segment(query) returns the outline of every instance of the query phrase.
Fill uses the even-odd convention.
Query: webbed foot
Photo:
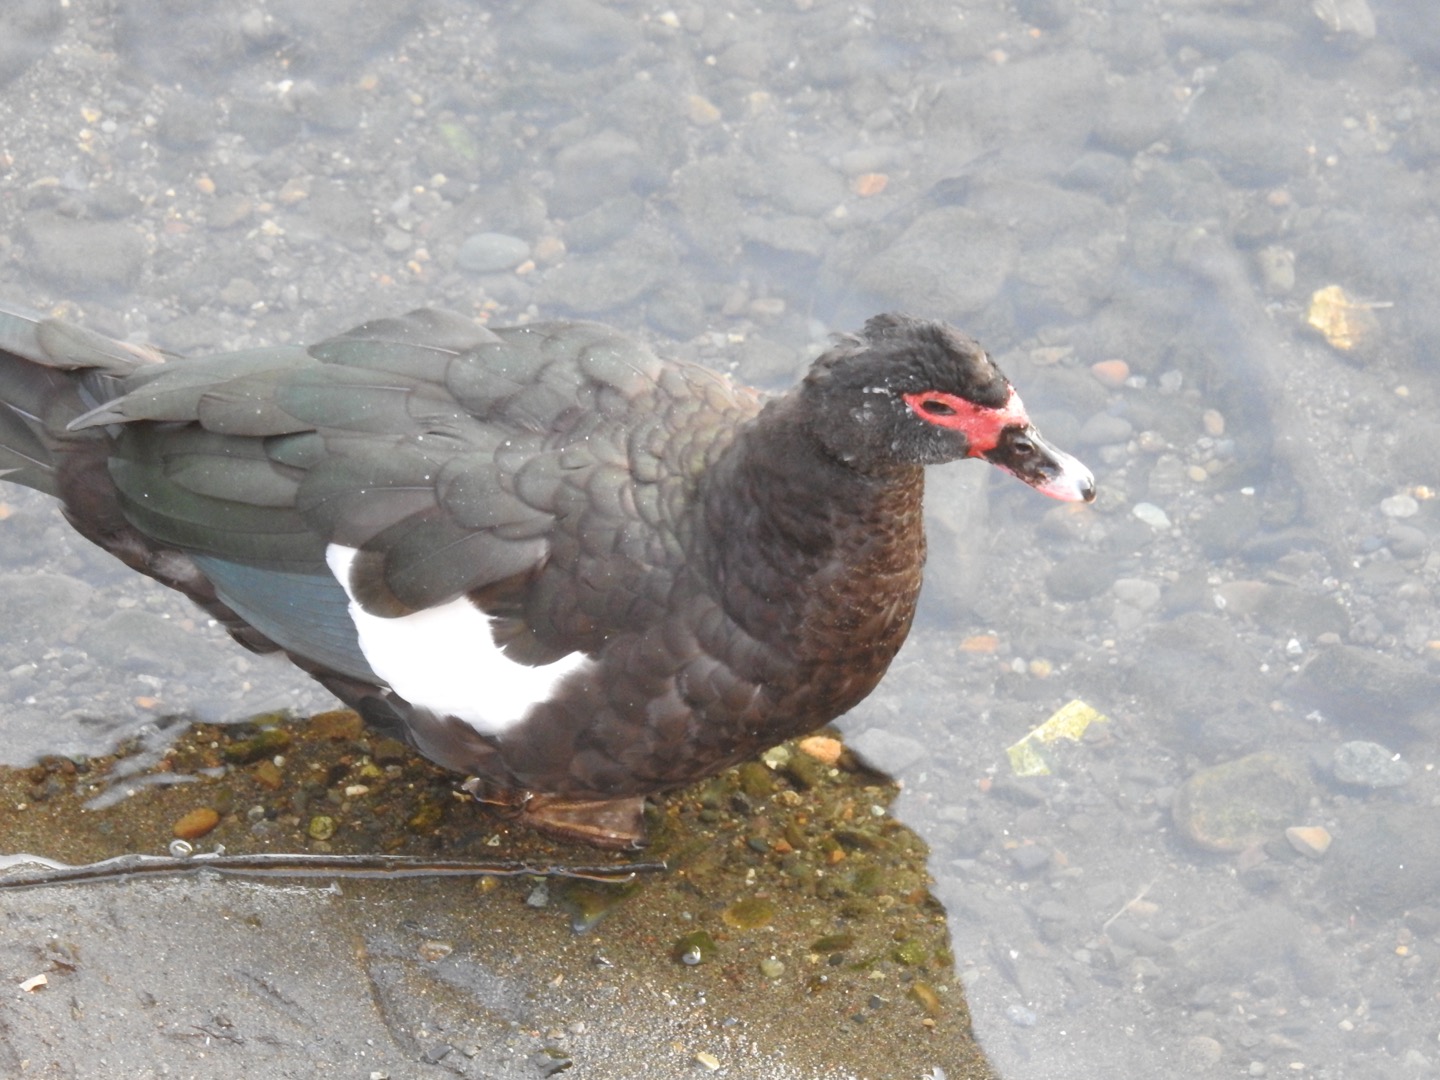
[[[479,802],[496,809],[501,814],[547,836],[613,850],[635,850],[646,846],[646,831],[643,818],[644,797],[636,796],[608,799],[585,799],[496,788],[479,778],[470,778],[461,787]]]

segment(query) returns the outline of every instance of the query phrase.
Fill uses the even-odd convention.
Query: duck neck
[[[851,665],[853,675],[873,668],[876,682],[908,631],[919,587],[925,547],[922,516],[923,468],[914,465],[898,466],[881,473],[862,473],[830,456],[798,416],[793,399],[772,402],[737,438],[701,481],[705,560],[720,602],[747,633],[779,653],[831,667]]]

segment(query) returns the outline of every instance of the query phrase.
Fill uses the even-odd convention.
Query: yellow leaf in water
[[[1041,744],[1047,744],[1062,738],[1078,742],[1092,723],[1106,722],[1109,718],[1081,700],[1075,699],[1060,708],[1043,723],[1006,750],[1013,772],[1019,776],[1049,775],[1051,769],[1037,747]]]
[[[1375,305],[1352,300],[1338,284],[1319,289],[1312,295],[1307,317],[1308,325],[1320,332],[1332,347],[1342,351],[1351,350],[1378,331],[1378,322],[1373,313]]]

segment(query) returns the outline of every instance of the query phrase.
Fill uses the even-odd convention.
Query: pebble
[[[1387,517],[1394,518],[1408,518],[1417,514],[1419,510],[1419,504],[1415,498],[1407,494],[1399,494],[1383,499],[1380,504],[1381,513]]]
[[[1296,282],[1295,271],[1295,256],[1293,252],[1277,246],[1269,246],[1257,252],[1256,259],[1266,293],[1272,296],[1286,295],[1293,290]]]
[[[202,807],[191,811],[180,818],[173,826],[173,835],[178,839],[193,840],[206,835],[219,824],[220,814],[212,808]]]
[[[1393,524],[1386,529],[1385,539],[1386,545],[1394,555],[1400,558],[1417,558],[1423,556],[1429,548],[1429,537],[1426,532],[1413,526]]]
[[[1171,522],[1166,513],[1159,507],[1149,502],[1142,502],[1135,505],[1132,510],[1132,514],[1142,522],[1156,529],[1166,529],[1171,526]]]
[[[854,178],[851,182],[851,190],[857,195],[864,198],[880,194],[888,185],[888,175],[881,173],[866,173]]]
[[[1400,787],[1409,782],[1413,774],[1412,767],[1397,754],[1381,744],[1362,740],[1345,742],[1334,751],[1331,768],[1336,779],[1344,784],[1373,789]]]
[[[709,126],[719,122],[722,118],[722,114],[719,108],[705,97],[695,94],[688,97],[686,101],[686,114],[691,122],[697,126]]]
[[[759,969],[762,975],[769,979],[777,979],[784,974],[785,966],[783,962],[772,955],[761,960],[759,964]]]
[[[1023,844],[1009,852],[1011,863],[1016,872],[1022,876],[1029,876],[1037,873],[1047,867],[1051,861],[1051,853],[1044,848],[1034,844]]]
[[[1313,858],[1321,858],[1329,848],[1333,839],[1328,830],[1321,826],[1292,826],[1285,830],[1286,838],[1294,849],[1303,855]]]
[[[1093,377],[1103,385],[1112,389],[1117,389],[1123,386],[1130,373],[1129,365],[1125,361],[1118,359],[1111,359],[1094,363],[1090,368]]]
[[[463,242],[457,254],[456,263],[461,269],[475,273],[488,273],[499,272],[513,268],[529,258],[531,253],[529,244],[522,239],[503,233],[484,232],[472,235]]]
[[[838,761],[843,750],[843,744],[837,739],[828,736],[814,735],[799,740],[796,745],[799,750],[813,757],[827,765],[835,765]]]
[[[1161,596],[1160,587],[1155,583],[1147,580],[1135,578],[1120,578],[1113,584],[1112,591],[1120,601],[1142,611],[1149,611],[1158,606]]]

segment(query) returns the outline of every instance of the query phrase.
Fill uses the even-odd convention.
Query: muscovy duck
[[[19,310],[0,312],[0,476],[57,497],[76,530],[132,567],[188,595],[252,650],[282,652],[374,725],[403,733],[424,756],[471,777],[466,789],[546,833],[616,848],[643,843],[643,797],[699,779],[846,713],[876,687],[911,626],[926,548],[921,513],[923,466],[976,456],[1063,501],[1094,498],[1091,472],[1040,438],[1012,387],[978,344],[946,324],[887,314],[838,339],[791,392],[769,398],[701,365],[664,361],[642,344],[594,322],[553,322],[492,329],[450,312],[424,310],[373,321],[324,342],[180,359]]]

